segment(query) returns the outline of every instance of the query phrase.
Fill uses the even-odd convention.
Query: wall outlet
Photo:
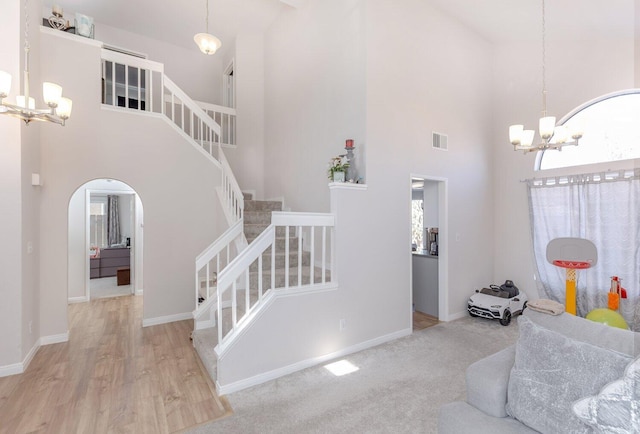
[[[339,326],[341,332],[345,330],[346,328],[346,319],[340,319]]]
[[[33,243],[32,241],[28,241],[27,244],[27,254],[32,254],[33,252]]]

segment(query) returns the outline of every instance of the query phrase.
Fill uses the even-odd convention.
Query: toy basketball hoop
[[[597,263],[597,250],[595,245],[589,240],[578,238],[557,238],[550,241],[547,246],[546,256],[548,262],[558,267],[566,268],[566,291],[565,312],[575,315],[577,311],[576,304],[576,289],[577,275],[576,270],[589,268]]]

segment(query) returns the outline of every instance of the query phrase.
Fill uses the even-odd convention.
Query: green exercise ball
[[[593,310],[586,315],[586,319],[596,322],[615,327],[623,329],[628,329],[628,325],[622,316],[617,312],[610,309],[604,308],[599,308]]]

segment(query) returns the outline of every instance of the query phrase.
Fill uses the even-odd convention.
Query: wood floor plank
[[[108,299],[97,299],[87,303],[69,305],[69,342],[41,347],[24,374],[0,378],[0,434],[43,433],[172,433],[229,415],[232,411],[226,399],[217,396],[212,382],[202,366],[189,338],[193,322],[185,321],[142,328],[142,297],[127,296]]]

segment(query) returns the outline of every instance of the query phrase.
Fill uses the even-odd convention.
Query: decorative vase
[[[346,156],[349,163],[346,173],[346,179],[350,182],[356,182],[358,178],[357,177],[357,173],[355,157],[354,153],[353,140],[347,140],[347,145],[345,149],[347,152]],[[347,146],[350,144],[352,146]]]
[[[333,172],[333,181],[336,182],[344,182],[345,180],[345,172],[341,171],[337,171]]]

